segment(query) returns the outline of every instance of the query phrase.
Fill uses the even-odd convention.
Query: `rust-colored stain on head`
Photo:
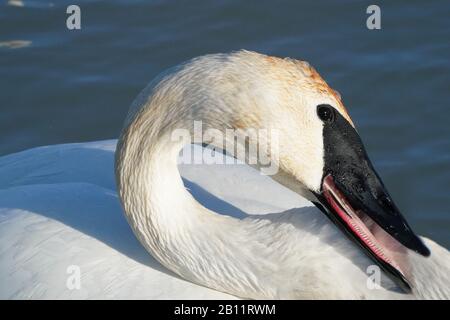
[[[271,56],[265,56],[265,60],[269,63],[273,65],[275,65],[280,61],[278,60],[282,60],[280,58]]]
[[[308,71],[310,75],[310,77],[313,82],[314,87],[322,93],[332,95],[337,102],[335,106],[338,110],[347,120],[353,126],[355,125],[354,124],[351,119],[347,110],[343,104],[341,98],[340,94],[331,88],[329,86],[323,79],[320,75],[312,66],[308,66],[309,70]]]
[[[336,102],[334,106],[349,122],[353,127],[354,125],[347,110],[343,104],[339,93],[329,87],[329,86],[320,75],[308,62],[289,58],[280,58],[272,56],[264,56],[264,61],[267,62],[269,68],[275,71],[276,77],[282,81],[293,84],[298,81],[303,82],[308,87],[313,90],[333,97]]]

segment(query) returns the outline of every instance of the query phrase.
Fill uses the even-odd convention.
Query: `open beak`
[[[325,169],[320,192],[314,194],[317,199],[316,206],[320,209],[355,242],[361,246],[366,254],[371,258],[389,275],[391,279],[407,292],[411,292],[411,282],[408,278],[407,248],[425,256],[429,256],[430,252],[419,237],[415,235],[395,204],[372,165],[356,130],[346,121],[338,119],[332,126],[324,127],[325,160]]]

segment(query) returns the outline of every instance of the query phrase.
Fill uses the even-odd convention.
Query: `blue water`
[[[244,48],[278,56],[288,56],[309,61],[341,95],[355,122],[376,167],[394,198],[416,231],[450,247],[450,3],[446,1],[395,1],[380,3],[382,30],[367,30],[365,9],[373,2],[359,1],[115,1],[75,1],[81,8],[81,30],[69,31],[66,27],[66,7],[74,1],[24,1],[24,7],[11,6],[4,0],[0,6],[0,155],[6,154],[41,145],[104,139],[117,137],[130,102],[149,81],[162,70],[195,56]]]

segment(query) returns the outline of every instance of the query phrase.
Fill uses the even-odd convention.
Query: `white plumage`
[[[410,252],[414,288],[413,295],[404,295],[382,274],[382,289],[368,289],[366,269],[373,263],[321,213],[298,195],[308,196],[305,190],[319,188],[323,164],[323,151],[320,122],[316,122],[314,106],[321,103],[333,104],[344,116],[349,118],[338,97],[306,63],[287,59],[283,60],[248,52],[239,52],[234,54],[205,56],[170,70],[153,81],[134,102],[116,152],[116,179],[127,219],[138,239],[164,267],[150,257],[136,241],[122,216],[114,186],[112,163],[114,141],[39,148],[0,159],[0,244],[0,277],[3,284],[0,294],[3,298],[45,297],[50,298],[230,298],[226,293],[245,298],[445,298],[450,296],[450,256],[447,250],[426,239],[432,254],[428,259]],[[255,126],[281,129],[279,163],[281,172],[273,178],[292,190],[285,188],[244,165],[184,165],[181,169],[186,184],[208,209],[201,205],[186,191],[175,161],[182,144],[170,141],[170,132],[177,127],[187,127],[191,120],[201,120],[210,128]],[[67,290],[68,265],[78,265],[81,271],[81,290]],[[232,216],[221,215],[212,211],[221,211]],[[172,271],[188,281],[180,280]]]

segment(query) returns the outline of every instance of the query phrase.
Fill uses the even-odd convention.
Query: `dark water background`
[[[278,56],[288,56],[309,61],[335,89],[339,91],[356,124],[375,165],[399,206],[418,232],[450,248],[450,1],[394,1],[376,2],[381,8],[382,30],[369,31],[366,27],[366,7],[373,2],[359,1],[148,1],[23,1],[24,7],[10,6],[7,0],[0,3],[0,155],[42,145],[96,140],[117,137],[130,103],[140,90],[160,71],[195,56],[244,48]],[[82,13],[82,30],[70,32],[66,27],[66,7],[70,4],[80,5]],[[10,40],[23,40],[22,47],[10,48]]]

